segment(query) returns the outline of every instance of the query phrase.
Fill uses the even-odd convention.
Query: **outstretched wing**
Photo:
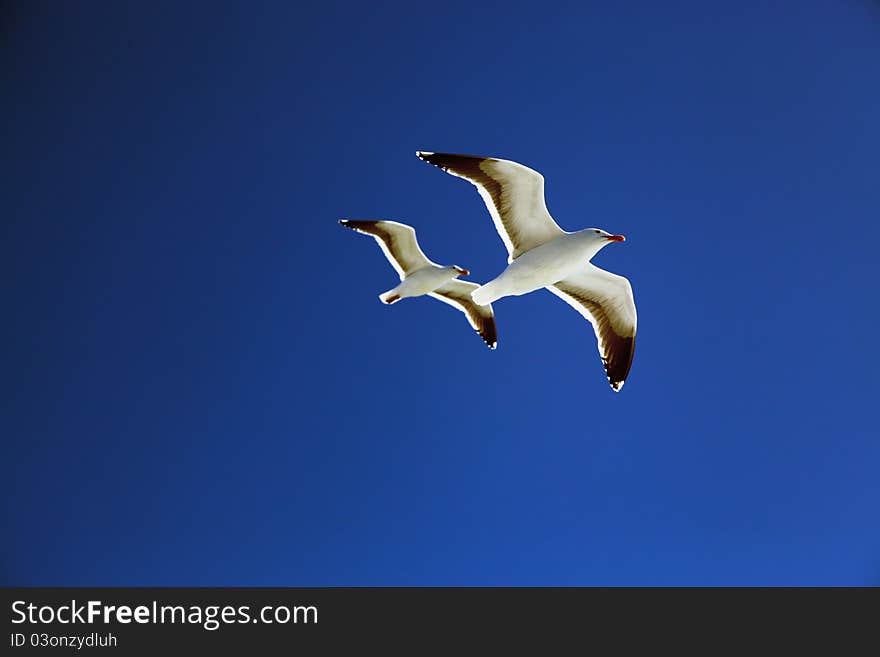
[[[492,217],[497,231],[504,242],[509,254],[509,262],[523,253],[565,234],[549,214],[544,199],[544,178],[540,173],[513,161],[478,156],[417,151],[417,157],[453,175],[466,179],[476,186]]]
[[[433,297],[458,309],[465,314],[470,324],[479,334],[491,349],[495,349],[497,345],[497,334],[492,305],[481,306],[475,303],[471,297],[472,292],[480,286],[467,281],[454,280],[445,284],[429,294]]]
[[[627,279],[589,264],[586,269],[546,288],[568,303],[592,324],[598,343],[598,348],[611,386],[616,392],[621,389],[628,375],[633,360],[637,322],[636,310],[631,285]]]
[[[388,260],[396,270],[401,280],[414,271],[435,264],[425,256],[418,244],[415,231],[412,227],[398,222],[390,221],[348,220],[340,220],[340,224],[358,232],[370,235],[374,237]]]

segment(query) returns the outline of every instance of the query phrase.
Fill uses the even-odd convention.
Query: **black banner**
[[[420,652],[439,646],[464,649],[478,645],[490,648],[560,645],[587,647],[601,641],[634,648],[648,641],[678,644],[711,635],[714,642],[750,644],[748,637],[789,641],[834,628],[848,638],[871,626],[877,610],[878,590],[734,589],[438,588],[4,588],[5,655],[42,650],[63,651],[108,650],[120,655],[162,651],[251,650],[286,652],[303,649],[322,652],[345,648],[398,648]]]

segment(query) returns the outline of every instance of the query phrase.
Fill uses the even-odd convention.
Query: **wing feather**
[[[435,264],[426,257],[419,246],[414,229],[410,226],[395,221],[349,220],[339,220],[342,225],[361,233],[370,235],[374,237],[388,260],[397,272],[401,280],[412,272]]]
[[[565,234],[552,218],[546,207],[544,192],[544,178],[540,173],[514,161],[478,156],[444,153],[434,153],[418,151],[417,156],[453,175],[467,180],[476,186],[509,253],[509,262],[525,252]]]
[[[472,292],[480,286],[468,281],[454,280],[445,284],[429,294],[433,297],[456,308],[465,314],[471,326],[483,339],[490,349],[495,349],[497,345],[497,333],[492,305],[482,306],[475,303],[471,297]]]
[[[592,324],[598,343],[599,352],[611,386],[616,392],[622,388],[630,370],[633,359],[637,324],[637,315],[631,285],[627,279],[590,264],[585,270],[560,281],[547,289],[568,303]]]

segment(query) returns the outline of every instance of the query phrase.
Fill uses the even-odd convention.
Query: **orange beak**
[[[606,237],[606,239],[613,242],[622,242],[626,240],[625,236],[621,235],[610,235]]]
[[[463,276],[468,276],[470,275],[470,271],[465,269],[460,269],[460,275]]]

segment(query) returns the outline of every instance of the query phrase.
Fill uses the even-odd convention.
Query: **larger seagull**
[[[613,235],[596,227],[568,233],[562,230],[548,212],[544,196],[544,178],[540,173],[514,161],[478,156],[417,151],[417,157],[453,175],[467,180],[476,186],[509,253],[508,266],[499,276],[474,291],[472,297],[477,304],[485,305],[503,297],[522,295],[544,287],[569,304],[592,324],[598,343],[599,352],[610,384],[614,391],[619,391],[627,378],[633,358],[637,323],[637,317],[631,285],[627,279],[588,263],[605,245],[626,240],[622,235]]]

